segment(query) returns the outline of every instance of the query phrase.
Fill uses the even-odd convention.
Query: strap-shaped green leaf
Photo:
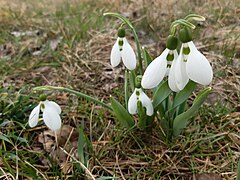
[[[153,59],[152,58],[146,49],[144,47],[142,48],[143,50],[143,55],[144,61],[147,67],[150,63],[151,63]]]
[[[112,107],[113,110],[115,115],[120,122],[123,126],[129,129],[135,125],[134,121],[132,117],[124,107],[117,101],[111,96],[110,95],[110,99]]]
[[[190,81],[183,90],[176,94],[175,98],[174,99],[172,108],[175,108],[187,100],[194,90],[196,86],[196,83],[192,81]]]
[[[139,128],[141,129],[145,129],[146,127],[146,119],[147,117],[146,112],[146,108],[142,106],[142,102],[140,101],[138,101],[137,106],[139,118],[138,123]]]
[[[174,119],[173,126],[173,130],[174,136],[178,136],[181,132],[182,130],[186,128],[188,120],[189,119],[194,115],[194,114],[200,107],[211,91],[211,87],[208,87],[199,94],[195,99],[192,106],[185,112],[179,115]]]
[[[163,100],[167,98],[172,91],[171,90],[168,85],[168,83],[166,80],[165,82],[161,84],[155,93],[153,99],[153,105],[154,109],[157,108],[157,107]]]

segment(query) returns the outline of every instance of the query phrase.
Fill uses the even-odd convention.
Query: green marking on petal
[[[123,40],[119,40],[118,43],[119,46],[123,46]]]
[[[183,47],[183,53],[184,55],[188,55],[190,52],[190,48],[188,47]]]
[[[137,89],[136,94],[138,97],[140,94],[140,93]],[[139,99],[139,97],[136,98]]]
[[[172,54],[168,53],[167,58],[166,57],[167,61],[173,61],[174,59],[174,54]]]
[[[40,104],[42,111],[45,107],[45,106],[42,102],[41,105]]]

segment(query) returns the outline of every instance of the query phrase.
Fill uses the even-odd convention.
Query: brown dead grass
[[[240,55],[239,30],[240,22],[239,15],[240,9],[238,1],[205,0],[197,1],[177,1],[173,0],[165,2],[161,1],[132,1],[128,3],[119,1],[114,2],[105,0],[99,4],[100,8],[105,8],[121,12],[132,20],[137,25],[142,43],[151,53],[154,58],[164,49],[164,41],[168,34],[168,27],[173,20],[182,17],[191,12],[205,16],[207,21],[199,24],[199,39],[196,35],[196,43],[198,47],[207,57],[213,66],[215,77],[211,85],[215,91],[209,97],[208,104],[213,106],[220,102],[230,108],[235,108],[232,113],[221,115],[215,118],[217,123],[211,121],[211,117],[205,117],[204,121],[210,121],[206,126],[202,127],[201,117],[197,117],[193,125],[201,128],[194,128],[184,134],[183,138],[170,148],[160,140],[157,129],[148,134],[137,132],[134,136],[128,133],[121,135],[115,127],[115,123],[111,121],[111,117],[107,118],[101,123],[93,122],[91,132],[96,131],[95,136],[103,135],[101,139],[93,139],[94,153],[95,157],[90,159],[90,164],[89,168],[94,175],[104,174],[117,176],[121,179],[153,179],[154,175],[161,174],[160,179],[198,179],[195,174],[209,172],[218,174],[224,179],[236,179],[235,165],[232,169],[232,164],[237,163],[240,157],[239,152],[240,147],[239,130],[240,121],[239,117],[240,79],[239,63]],[[28,68],[5,78],[6,81],[20,87],[27,83],[34,85],[37,78],[42,85],[56,85],[68,87],[86,92],[107,102],[109,95],[116,89],[121,91],[123,79],[123,67],[112,69],[109,64],[109,56],[111,48],[115,40],[116,29],[118,25],[112,22],[107,22],[104,30],[100,32],[93,30],[88,32],[90,37],[88,42],[80,42],[70,48],[66,45],[60,49],[60,53],[65,59],[58,68],[50,67],[41,67],[34,69]],[[22,15],[32,7],[47,8],[45,12],[54,11],[62,4],[63,0],[51,1],[33,3],[28,3],[16,1],[1,1],[1,7],[6,10],[6,7],[11,7],[12,11],[18,10],[22,12]],[[74,106],[69,109],[65,122],[73,121],[72,125],[84,118],[89,119],[89,114],[77,111],[77,99],[61,92],[57,98],[63,105],[67,105],[69,97]],[[190,140],[186,141],[185,136],[192,134]],[[134,46],[133,41],[129,35],[130,43]],[[98,107],[93,107],[93,111],[98,111]],[[119,141],[114,140],[115,137],[121,137]],[[39,60],[33,58],[33,63]],[[72,4],[80,2],[76,0]],[[151,31],[152,36],[148,36]]]

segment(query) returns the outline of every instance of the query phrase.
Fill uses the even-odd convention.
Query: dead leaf
[[[74,128],[68,125],[63,125],[63,127],[57,132],[56,133],[50,130],[45,131],[39,135],[38,140],[43,146],[44,150],[50,153],[50,157],[58,163],[61,168],[63,173],[67,174],[72,170],[71,167],[71,158],[65,153],[60,149],[62,148],[68,152],[73,156],[77,158],[78,158],[77,150],[78,140],[78,131]],[[50,163],[48,159],[43,158],[41,160],[44,165],[48,165],[48,167]]]
[[[212,173],[204,173],[202,174],[196,175],[196,180],[222,180],[222,179],[218,174]]]

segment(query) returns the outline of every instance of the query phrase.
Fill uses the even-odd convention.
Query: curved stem
[[[205,21],[206,20],[205,17],[202,16],[197,14],[190,14],[188,15],[184,18],[184,19],[188,21],[192,20],[199,21]]]
[[[191,23],[184,19],[179,19],[175,21],[170,25],[170,31],[171,35],[175,35],[176,31],[176,27],[179,25],[182,25],[188,27],[192,29],[194,29],[197,27],[195,25]]]
[[[142,59],[141,55],[140,42],[135,29],[129,20],[125,17],[117,13],[107,12],[109,13],[104,13],[103,16],[112,16],[118,18],[126,24],[128,25],[131,30],[132,30],[133,34],[136,44],[138,53],[139,67],[139,74],[142,75],[143,73]]]
[[[37,91],[52,90],[58,90],[66,92],[77,95],[78,96],[85,98],[87,100],[92,101],[105,107],[106,108],[110,109],[111,111],[112,109],[113,108],[109,105],[97,99],[92,97],[80,92],[70,89],[62,87],[50,86],[38,86],[40,87],[36,87],[32,90]]]

